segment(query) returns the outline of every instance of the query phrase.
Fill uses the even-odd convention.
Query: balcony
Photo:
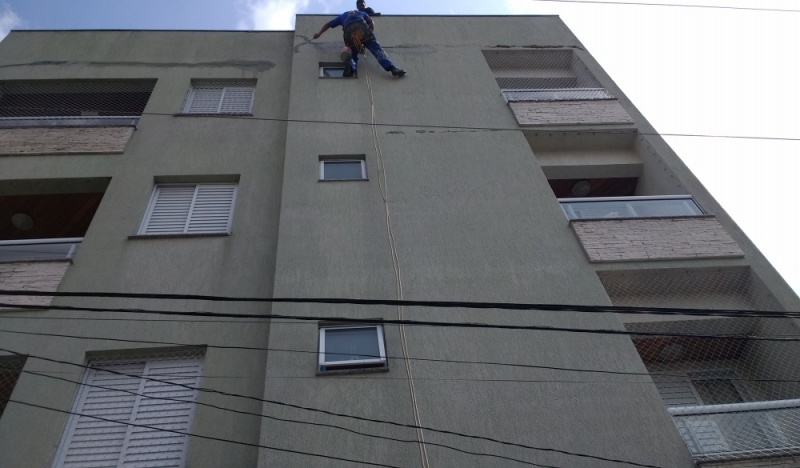
[[[60,239],[41,239],[0,241],[0,263],[30,261],[59,260],[69,260],[73,258],[81,244],[83,238],[64,238]]]
[[[727,404],[672,407],[667,408],[693,457],[698,461],[721,461],[767,457],[778,455],[783,456],[800,453],[800,399],[793,399]]]
[[[722,226],[713,216],[705,214],[690,195],[670,196],[579,198],[559,199],[563,211],[592,263],[710,258],[736,258],[744,255],[739,247]]]
[[[591,100],[604,99],[615,99],[608,91],[603,88],[563,88],[541,89],[536,88],[534,89],[505,89],[501,90],[504,96],[508,102],[543,101]]]
[[[689,195],[675,196],[618,197],[558,199],[563,211],[569,220],[588,219],[640,218],[657,217],[700,216],[705,214]]]

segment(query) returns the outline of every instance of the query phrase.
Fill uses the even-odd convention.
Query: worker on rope
[[[347,77],[356,76],[357,72],[358,53],[364,53],[365,48],[370,51],[385,70],[391,72],[393,76],[400,77],[404,76],[407,72],[396,67],[379,44],[373,32],[374,23],[367,12],[354,10],[345,12],[324,25],[318,33],[314,34],[313,38],[317,39],[330,28],[342,26],[344,33],[344,42],[350,50],[350,57],[342,57],[347,64],[344,75]],[[364,6],[364,0],[359,0],[356,6]]]

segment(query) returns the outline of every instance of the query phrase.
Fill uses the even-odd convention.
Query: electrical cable
[[[8,399],[7,402],[51,411],[69,415],[73,415],[127,426],[141,428],[171,433],[201,439],[210,440],[246,446],[315,457],[361,464],[390,468],[404,468],[398,466],[351,459],[295,450],[279,448],[260,444],[256,444],[209,436],[194,434],[163,428],[129,422],[120,421],[76,412],[59,409],[13,399]]]
[[[541,133],[551,135],[557,134],[616,135],[632,135],[670,137],[725,139],[763,140],[776,141],[800,141],[800,137],[784,137],[741,135],[722,135],[690,133],[641,132],[634,128],[626,129],[607,129],[603,130],[571,129],[545,130],[540,129],[534,130],[526,128],[466,126],[448,125],[420,124],[376,123],[374,125],[378,127],[454,130],[477,131],[500,131],[532,133],[537,135]],[[373,124],[366,122],[361,122],[330,120],[276,118],[229,115],[212,115],[206,114],[200,115],[148,112],[144,112],[140,115],[176,117],[219,119],[229,119],[253,121],[266,121],[288,123],[299,123],[345,125],[368,126]],[[10,109],[7,107],[0,107],[0,109]]]
[[[262,314],[258,315],[218,312],[202,312],[170,311],[147,309],[98,308],[48,305],[46,309],[53,310],[82,311],[104,313],[120,313],[151,314],[173,316],[198,316],[207,317],[252,318],[257,317],[265,319],[271,319],[276,318],[309,322],[330,321],[345,323],[405,325],[456,328],[471,328],[575,333],[598,335],[633,336],[684,337],[702,338],[718,340],[728,340],[733,339],[747,341],[780,342],[800,342],[800,336],[793,335],[783,336],[758,336],[738,334],[713,335],[701,334],[619,330],[527,325],[513,325],[465,322],[445,322],[414,320],[376,319],[363,319],[329,316],[310,316],[274,314]],[[44,306],[22,305],[18,304],[0,303],[0,308],[6,307],[10,308],[34,310],[42,310]]]
[[[22,373],[61,381],[86,387],[97,388],[117,392],[124,393],[149,399],[188,403],[243,415],[253,416],[278,421],[320,427],[325,427],[340,430],[362,436],[397,442],[418,444],[417,440],[401,439],[362,432],[336,425],[289,419],[252,412],[237,410],[203,402],[185,400],[163,396],[156,397],[132,391],[92,384],[60,377],[52,376],[45,373],[23,370]],[[444,444],[430,443],[432,445],[475,456],[482,456],[503,459],[533,466],[548,468],[559,468],[548,465],[542,465],[506,456],[465,450]],[[167,376],[159,374],[159,378]],[[204,375],[204,379],[209,377]]]
[[[394,306],[442,308],[489,309],[524,311],[557,311],[592,313],[611,313],[649,315],[669,315],[710,317],[800,318],[800,312],[787,312],[774,310],[712,309],[665,307],[561,304],[498,302],[375,299],[339,298],[322,298],[318,297],[292,298],[274,297],[270,298],[256,297],[182,294],[98,292],[70,292],[0,289],[0,296],[33,296],[56,297],[105,298],[157,299],[174,300],[193,300],[213,302],[228,302],[330,304],[382,306]],[[14,308],[18,306],[0,303],[0,307]],[[35,306],[38,310],[51,307]]]
[[[21,353],[0,347],[0,351],[9,353],[17,356],[76,367],[89,370],[95,370],[113,374],[166,384],[206,393],[211,393],[225,396],[297,409],[344,418],[413,429],[421,428],[427,431],[456,436],[470,439],[487,441],[509,446],[547,452],[559,453],[573,456],[627,464],[647,468],[662,468],[657,466],[597,456],[550,448],[537,447],[519,443],[505,441],[491,437],[479,436],[453,431],[419,426],[392,421],[340,413],[321,409],[274,400],[266,399],[217,390],[205,387],[197,387],[134,374],[128,374],[104,368],[98,368],[77,363]]]
[[[31,336],[41,336],[85,340],[92,340],[139,344],[152,344],[170,346],[193,347],[202,347],[214,349],[281,352],[318,355],[319,351],[298,350],[278,348],[271,348],[180,343],[176,342],[147,340],[134,340],[93,336],[79,336],[63,334],[6,330],[0,329],[0,333],[17,334]],[[382,356],[365,354],[360,352],[356,355],[374,358],[385,358],[398,360],[405,359],[413,361],[473,365],[486,365],[504,367],[586,373],[590,373],[625,376],[651,377],[650,372],[631,372],[594,369],[584,369],[553,366],[485,361],[452,360],[428,358],[419,358],[400,356]],[[800,383],[800,380],[784,379],[757,379],[732,378],[728,380],[739,380],[753,382],[786,383]],[[507,381],[503,379],[449,379],[453,380],[488,381]],[[683,377],[683,374],[673,374],[666,372],[658,375],[669,377]],[[542,382],[540,381],[531,381],[507,379],[511,382]],[[347,355],[347,353],[339,352],[338,354]],[[309,377],[313,380],[318,377]]]

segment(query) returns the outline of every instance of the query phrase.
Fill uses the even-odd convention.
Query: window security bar
[[[637,218],[656,217],[695,216],[701,216],[705,214],[702,209],[698,206],[691,196],[682,195],[681,196],[645,197],[619,197],[559,199],[563,211],[569,220],[592,219]]]
[[[531,101],[554,101],[577,100],[592,100],[615,99],[605,88],[556,88],[552,89],[544,88],[542,89],[503,89],[502,92],[508,102]]]
[[[73,259],[84,238],[56,238],[54,239],[10,240],[0,241],[0,262],[26,261],[41,260],[64,260]]]

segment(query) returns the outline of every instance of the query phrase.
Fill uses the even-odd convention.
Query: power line
[[[255,297],[185,294],[97,292],[93,291],[69,292],[0,289],[0,296],[30,296],[96,298],[158,299],[169,300],[192,300],[213,302],[254,303],[290,303],[376,306],[483,309],[494,309],[524,311],[538,311],[639,314],[719,317],[794,318],[800,319],[800,312],[788,312],[773,310],[709,309],[665,307],[593,305],[502,302],[456,301],[374,299],[306,297],[270,297]],[[28,306],[0,303],[0,307],[21,308],[53,308],[56,306]],[[129,309],[134,312],[144,309]],[[249,315],[253,318],[258,316]]]
[[[546,2],[568,3],[583,4],[601,4],[622,5],[645,6],[674,7],[691,8],[714,9],[739,10],[748,11],[783,12],[800,13],[800,10],[792,9],[777,9],[769,8],[747,7],[726,6],[716,5],[681,4],[657,3],[631,2],[592,0],[533,0],[531,1]]]
[[[408,424],[335,412],[321,409],[274,400],[266,399],[217,390],[205,387],[196,387],[164,380],[132,374],[127,374],[109,369],[95,367],[59,360],[21,353],[0,347],[0,351],[23,357],[22,356],[39,360],[93,370],[166,384],[206,393],[212,393],[233,398],[237,398],[265,403],[339,417],[394,426],[422,430],[472,439],[489,441],[503,445],[539,451],[558,453],[579,457],[626,464],[648,468],[662,468],[657,466],[573,452],[550,448],[537,447],[519,443],[505,441],[490,437],[480,436],[419,425]]]
[[[81,336],[51,333],[29,332],[6,330],[0,329],[0,333],[18,334],[29,336],[41,336],[85,340],[111,341],[111,342],[189,347],[202,347],[214,349],[279,352],[317,355],[320,351],[299,350],[279,348],[272,348],[203,344],[195,344],[148,340],[134,340],[93,336]],[[529,364],[483,361],[455,360],[398,356],[381,356],[358,353],[354,355],[376,358],[386,357],[387,359],[454,364],[483,365],[518,368],[572,372],[644,377],[651,377],[650,372],[632,372],[595,369],[585,369]],[[431,380],[460,380],[473,381],[535,383],[544,382],[563,382],[561,381],[541,381],[510,379],[427,379]],[[733,380],[745,380],[751,382],[789,383],[798,383],[800,380],[774,379],[741,379],[730,379]],[[683,374],[658,373],[662,376],[683,377]],[[628,382],[616,381],[620,383],[642,383],[640,382]],[[602,381],[585,381],[599,383]],[[340,352],[338,354],[345,355],[349,354]],[[318,377],[308,377],[314,380]],[[604,383],[613,383],[612,380]],[[565,383],[574,381],[562,381]]]
[[[532,325],[513,325],[467,322],[447,322],[400,319],[364,319],[330,316],[313,316],[270,314],[247,314],[220,312],[202,312],[170,311],[147,309],[98,308],[48,305],[47,309],[56,310],[79,311],[106,313],[119,313],[150,314],[176,316],[222,317],[235,318],[252,318],[256,317],[268,320],[275,318],[308,322],[333,321],[344,323],[380,324],[420,326],[455,328],[496,329],[504,330],[537,331],[573,333],[580,333],[596,335],[679,337],[688,337],[718,340],[732,339],[750,341],[777,342],[800,342],[800,336],[793,335],[785,336],[758,336],[738,334],[713,335],[684,333],[616,330],[610,329],[593,329]],[[0,307],[19,308],[31,310],[41,310],[43,306],[38,306],[0,303]],[[307,302],[307,300],[291,300],[291,302]]]
[[[539,134],[569,134],[604,135],[608,134],[617,135],[633,135],[671,137],[760,140],[775,141],[800,141],[800,137],[785,137],[742,135],[722,135],[695,133],[678,133],[640,132],[636,128],[622,129],[590,130],[586,129],[566,129],[552,130],[527,128],[470,126],[422,124],[379,123],[332,120],[275,118],[231,115],[212,115],[206,114],[200,115],[148,112],[143,112],[141,115],[211,119],[230,119],[250,121],[266,121],[288,123],[326,124],[337,125],[366,126],[404,128],[476,131],[497,131],[520,132]],[[12,107],[0,107],[0,109],[15,109]],[[537,1],[556,1],[554,0],[533,0]]]
[[[279,448],[260,444],[255,444],[216,437],[193,434],[174,430],[129,422],[120,421],[76,412],[59,409],[13,399],[7,399],[8,402],[70,415],[78,416],[128,426],[148,429],[162,432],[166,432],[191,437],[259,448],[310,456],[313,457],[335,460],[389,468],[404,468],[398,466],[351,459],[295,450]]]
[[[362,432],[336,425],[282,418],[258,413],[243,411],[202,402],[185,400],[163,396],[156,397],[132,391],[103,386],[49,375],[44,373],[22,370],[23,373],[71,383],[86,387],[96,388],[138,396],[149,399],[171,401],[182,403],[189,403],[216,409],[223,411],[252,416],[284,422],[331,428],[367,437],[405,443],[417,444],[417,440],[401,439]],[[506,456],[465,450],[448,445],[431,442],[427,442],[428,444],[471,455],[498,458],[538,467],[549,468],[559,468],[549,465],[542,465]]]

